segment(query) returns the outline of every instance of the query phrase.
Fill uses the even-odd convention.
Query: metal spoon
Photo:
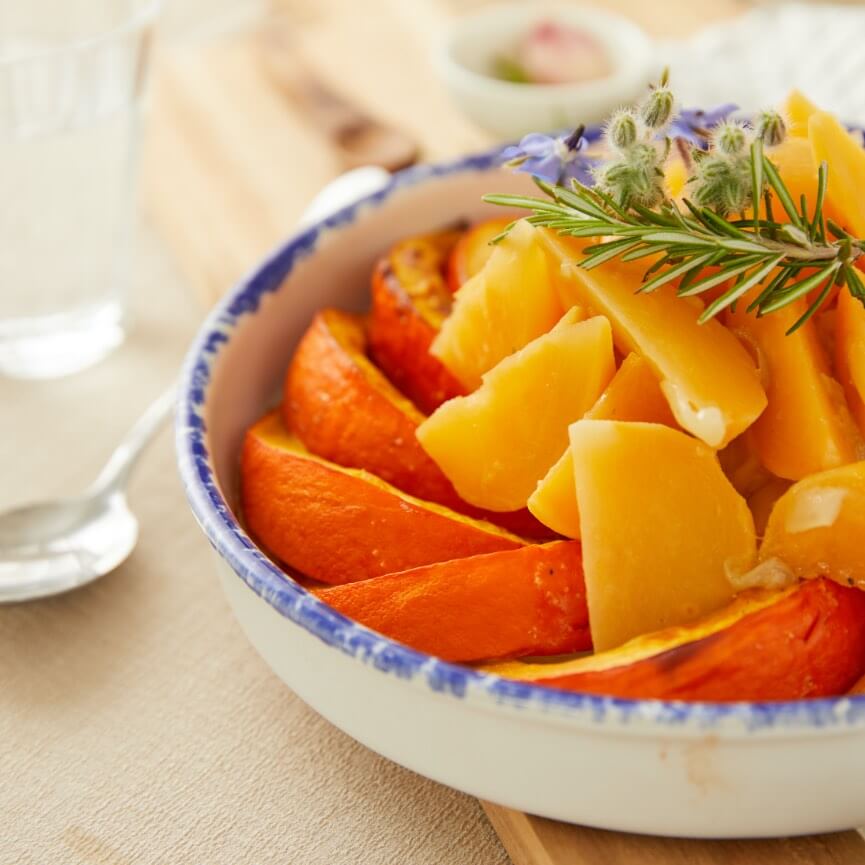
[[[130,554],[138,538],[138,522],[126,504],[125,489],[137,460],[165,419],[170,415],[176,397],[176,386],[172,386],[146,410],[113,453],[93,484],[79,496],[29,505],[0,513],[0,603],[35,599],[71,590],[95,580],[119,566]]]

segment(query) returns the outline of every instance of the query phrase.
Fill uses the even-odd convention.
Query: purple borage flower
[[[588,186],[594,185],[592,170],[600,161],[582,152],[586,143],[598,135],[587,135],[583,129],[579,128],[572,133],[557,137],[539,133],[532,133],[525,135],[518,145],[507,146],[502,153],[502,163],[520,172],[528,173],[558,185],[565,185],[568,180],[573,178]],[[710,109],[691,108],[682,110],[671,122],[664,134],[672,138],[681,138],[695,146],[707,148],[707,132],[730,116],[739,106],[729,103]]]
[[[739,108],[736,104],[728,103],[715,108],[706,110],[694,108],[684,109],[673,119],[665,133],[668,137],[684,139],[693,145],[705,149],[707,145],[707,132],[717,125],[725,120]]]
[[[587,139],[581,126],[568,135],[556,137],[539,133],[531,133],[523,137],[519,144],[508,146],[502,153],[502,163],[517,171],[531,174],[557,185],[563,185],[572,178],[586,185],[593,185],[591,170],[598,161],[581,152]]]

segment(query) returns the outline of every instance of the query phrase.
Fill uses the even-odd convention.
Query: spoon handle
[[[113,453],[93,484],[92,489],[105,492],[110,489],[119,490],[125,486],[137,460],[163,423],[171,415],[176,399],[178,384],[174,383],[150,405],[135,423]]]

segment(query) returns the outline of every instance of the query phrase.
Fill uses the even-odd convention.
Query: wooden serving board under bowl
[[[342,171],[326,141],[296,112],[269,78],[251,34],[239,34],[219,43],[191,48],[161,58],[156,70],[152,107],[144,157],[144,193],[146,209],[204,306],[212,304],[290,231],[306,205],[323,184]],[[635,836],[563,824],[482,802],[482,806],[515,865],[743,865],[862,865],[865,861],[865,840],[856,832],[776,840],[736,841],[691,841]],[[383,19],[367,15],[366,4],[343,4],[339,27],[316,32],[310,49],[325,58],[344,57],[352,45],[363,44],[365,58],[384,50],[391,59],[386,69],[358,58],[351,77],[341,79],[350,96],[366,101],[363,107],[392,122],[400,122],[418,138],[428,159],[486,147],[490,142],[455,114],[433,80],[410,36],[387,28]],[[423,109],[408,113],[394,108],[422,94]],[[395,13],[390,26],[399,28],[399,15]],[[398,77],[388,71],[399,66]]]

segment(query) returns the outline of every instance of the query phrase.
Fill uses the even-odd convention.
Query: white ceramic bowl
[[[194,342],[185,366],[176,434],[180,472],[193,512],[215,550],[221,583],[249,640],[290,688],[330,721],[372,749],[424,775],[477,796],[540,815],[600,827],[646,833],[702,837],[765,836],[832,831],[865,824],[865,697],[778,703],[698,704],[606,698],[565,692],[499,679],[413,651],[337,614],[287,577],[251,541],[236,518],[238,454],[243,432],[274,400],[295,344],[318,308],[328,304],[362,310],[367,304],[369,274],[375,258],[401,237],[452,223],[457,217],[480,218],[492,210],[480,202],[482,192],[527,190],[527,177],[498,171],[494,154],[483,154],[446,165],[419,167],[400,174],[384,189],[290,239],[215,309]]]
[[[490,132],[510,140],[532,131],[571,128],[578,123],[599,123],[616,107],[633,102],[644,91],[656,72],[651,42],[641,29],[627,19],[594,6],[567,5],[546,3],[515,3],[506,5],[495,4],[456,21],[435,51],[435,67],[453,99],[472,120]],[[547,20],[553,20],[579,28],[593,35],[607,51],[613,69],[608,76],[591,81],[557,85],[519,84],[496,79],[489,74],[493,58],[536,24]]]

